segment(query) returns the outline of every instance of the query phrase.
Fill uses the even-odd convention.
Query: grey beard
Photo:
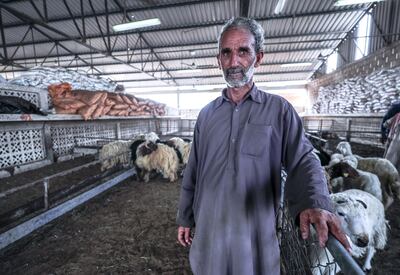
[[[244,86],[250,82],[252,77],[253,76],[255,67],[254,66],[256,60],[254,60],[253,64],[245,71],[244,69],[238,68],[233,68],[224,70],[223,73],[224,79],[228,86],[234,88],[240,88]],[[242,72],[243,75],[242,79],[230,79],[229,77],[229,73],[233,73],[235,72]]]

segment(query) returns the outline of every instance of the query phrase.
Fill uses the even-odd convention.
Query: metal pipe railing
[[[365,274],[358,264],[357,263],[347,251],[344,247],[333,235],[329,233],[328,240],[326,244],[326,246],[340,267],[342,272],[346,275],[348,274],[351,275],[363,275]]]

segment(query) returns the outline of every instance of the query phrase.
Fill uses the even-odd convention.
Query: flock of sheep
[[[341,220],[342,226],[351,245],[351,253],[354,258],[365,258],[362,267],[364,271],[371,270],[371,261],[377,249],[383,249],[386,245],[389,225],[385,217],[385,210],[393,203],[395,195],[400,200],[400,181],[398,171],[390,161],[382,158],[363,158],[352,153],[351,147],[348,142],[340,142],[336,148],[337,152],[328,157],[325,164],[321,157],[321,152],[317,152],[325,169],[325,173],[332,200],[336,213]],[[171,182],[176,181],[183,170],[188,161],[191,145],[190,141],[175,137],[162,142],[154,132],[141,135],[130,141],[114,141],[103,146],[99,153],[102,171],[120,165],[127,166],[134,165],[138,179],[148,183],[151,173],[155,171]],[[320,264],[330,262],[331,257],[321,248],[318,253],[311,253],[311,261],[315,263],[314,274],[325,274],[334,270],[337,272],[341,269],[336,265],[324,266]]]
[[[151,173],[155,172],[160,174],[171,182],[175,182],[178,178],[178,175],[182,172],[188,161],[191,146],[191,142],[178,137],[174,137],[162,142],[155,132],[151,132],[146,134],[140,135],[129,141],[117,141],[111,142],[103,146],[99,152],[99,158],[101,162],[101,170],[104,171],[120,165],[127,167],[132,164],[135,168],[138,179],[147,182],[149,181]]]
[[[336,148],[336,152],[330,156],[330,160],[328,164],[324,166],[328,185],[335,210],[341,221],[344,230],[351,245],[351,253],[354,258],[363,258],[363,270],[368,272],[372,268],[371,261],[377,249],[383,249],[386,247],[389,224],[385,217],[385,211],[393,202],[395,196],[400,200],[400,184],[399,173],[392,163],[386,159],[375,157],[364,158],[353,154],[349,142],[340,142]],[[329,272],[333,271],[337,272],[341,269],[336,265],[326,267],[317,264],[313,271],[313,274],[329,274],[326,269],[330,269]],[[312,262],[316,263],[329,262],[329,256],[321,248],[320,253],[312,254]]]

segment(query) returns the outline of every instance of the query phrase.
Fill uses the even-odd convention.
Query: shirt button
[[[240,110],[237,108],[234,110],[237,112]]]
[[[233,139],[232,137],[232,143],[236,142],[235,141],[234,137]]]

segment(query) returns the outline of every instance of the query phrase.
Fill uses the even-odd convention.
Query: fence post
[[[51,126],[45,122],[44,121],[43,130],[44,146],[46,157],[47,159],[51,161],[51,163],[54,163],[55,159],[54,160],[53,141],[51,135]]]
[[[318,129],[318,133],[319,137],[322,137],[322,131],[323,123],[323,119],[321,118],[320,117]]]
[[[48,185],[49,181],[48,178],[45,178],[43,182],[44,192],[44,209],[47,210],[49,206],[48,201]]]
[[[346,122],[347,126],[346,124],[346,141],[349,142],[350,142],[351,136],[351,127],[352,121],[351,119],[347,119]]]
[[[117,140],[121,139],[121,127],[120,122],[117,122],[116,125],[116,139],[119,139]]]

